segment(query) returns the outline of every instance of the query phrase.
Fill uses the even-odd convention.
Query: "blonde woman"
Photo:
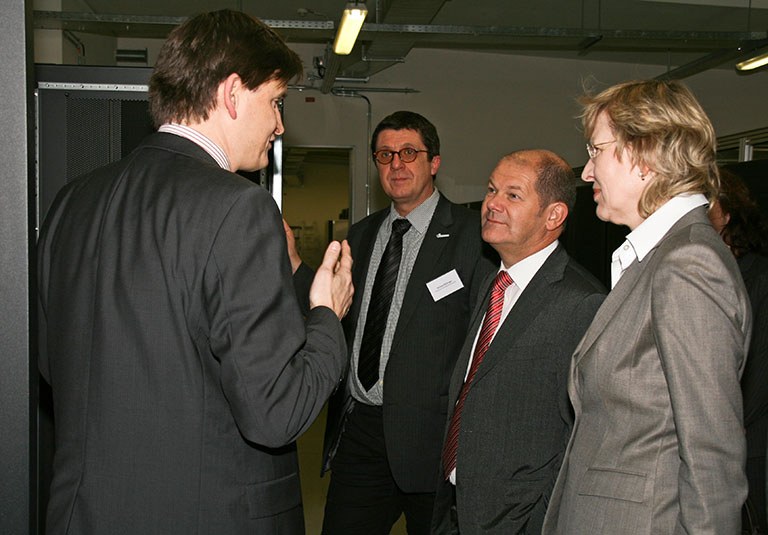
[[[583,121],[589,157],[581,178],[592,185],[599,219],[630,227],[631,232],[612,258],[612,289],[574,354],[568,390],[575,412],[574,427],[544,524],[544,534],[737,534],[740,529],[740,511],[748,490],[744,472],[745,446],[739,379],[743,369],[751,327],[748,299],[734,258],[707,220],[707,207],[717,194],[719,181],[715,158],[715,137],[712,125],[692,93],[679,82],[645,81],[619,84],[584,100]]]

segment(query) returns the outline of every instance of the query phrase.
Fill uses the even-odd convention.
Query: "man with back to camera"
[[[576,179],[570,166],[556,154],[542,150],[517,151],[502,158],[492,173],[482,208],[482,238],[501,255],[499,273],[486,278],[449,387],[450,408],[443,451],[443,474],[437,496],[433,529],[434,534],[539,534],[550,495],[556,479],[569,436],[572,414],[566,387],[571,355],[606,295],[604,287],[569,256],[558,241],[576,199]]]
[[[350,352],[350,367],[346,383],[330,400],[324,455],[324,470],[332,470],[323,530],[326,535],[387,534],[403,512],[409,534],[429,533],[447,403],[448,381],[464,337],[480,281],[492,270],[494,262],[484,257],[477,213],[449,202],[433,185],[441,162],[439,140],[435,126],[418,113],[399,111],[383,119],[372,134],[371,148],[383,189],[392,201],[392,206],[369,216],[351,227],[348,237],[354,260],[353,281],[358,291],[344,325]]]
[[[310,291],[311,308],[305,324],[296,301],[280,214],[269,193],[231,171],[265,168],[272,140],[284,131],[278,105],[289,81],[302,73],[301,61],[269,27],[245,14],[226,10],[196,16],[172,31],[162,49],[150,81],[149,102],[154,122],[161,127],[126,158],[65,185],[49,212],[39,240],[40,370],[52,387],[56,432],[54,472],[46,523],[49,533],[106,534],[304,534],[295,440],[310,425],[341,378],[346,361],[346,345],[339,319],[351,302],[351,257],[347,243],[331,243]]]

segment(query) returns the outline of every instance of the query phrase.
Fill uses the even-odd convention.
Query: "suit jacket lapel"
[[[638,280],[650,264],[655,252],[667,237],[694,223],[707,221],[706,214],[703,208],[696,208],[685,215],[672,226],[644,258],[642,262],[635,261],[622,276],[616,287],[610,291],[574,353],[574,368],[578,365],[614,316],[619,308],[625,301],[634,288]]]
[[[623,275],[619,284],[612,290],[608,294],[582,339],[574,352],[574,365],[578,365],[579,362],[599,336],[613,317],[619,308],[624,302],[634,287],[636,282],[644,270],[646,262],[640,263],[635,260]],[[651,253],[643,260],[648,260]]]
[[[453,222],[450,203],[441,194],[436,208],[421,245],[408,282],[397,325],[393,340],[393,351],[403,338],[400,332],[410,321],[417,308],[421,299],[432,299],[425,284],[444,273],[435,271],[440,264],[439,260],[445,247],[451,238],[451,229]],[[448,237],[437,238],[437,234],[448,234]],[[469,281],[461,281],[465,283]]]
[[[561,245],[557,248],[544,263],[522,293],[498,330],[475,376],[474,383],[480,381],[494,366],[505,358],[509,350],[536,319],[543,303],[549,302],[554,296],[554,284],[562,279],[564,271],[568,261],[568,256]]]

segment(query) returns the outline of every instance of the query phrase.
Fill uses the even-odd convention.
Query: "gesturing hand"
[[[326,306],[332,309],[340,319],[346,315],[352,302],[352,298],[354,291],[351,274],[352,261],[351,252],[348,244],[345,239],[342,243],[335,241],[331,242],[326,250],[322,263],[317,270],[314,280],[310,289],[310,309],[319,306]]]

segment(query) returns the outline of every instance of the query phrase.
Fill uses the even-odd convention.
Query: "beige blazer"
[[[747,296],[736,262],[709,223],[704,207],[695,209],[677,222],[643,261],[633,263],[604,302],[574,354],[568,388],[575,413],[575,424],[543,526],[543,534],[737,534],[740,530],[740,510],[748,490],[744,472],[745,443],[739,382],[747,351],[752,322]]]

